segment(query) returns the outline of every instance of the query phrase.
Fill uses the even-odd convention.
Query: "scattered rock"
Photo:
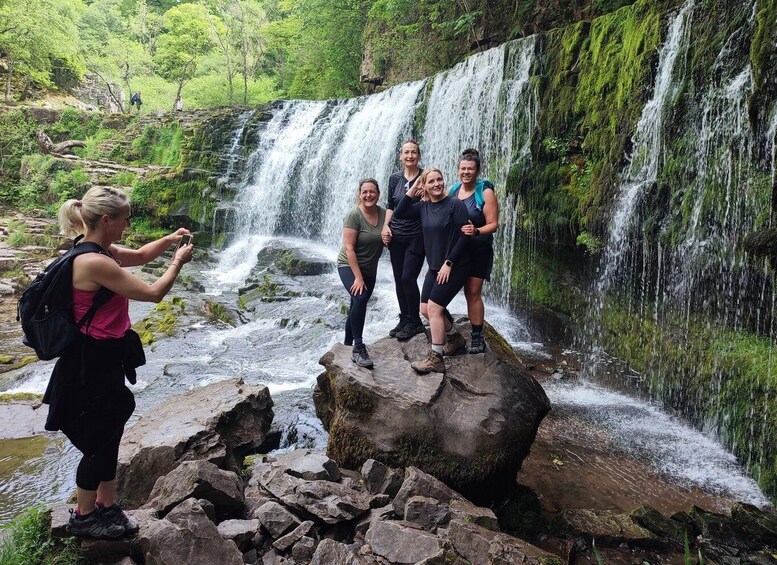
[[[288,474],[300,478],[308,480],[321,480],[338,481],[340,478],[340,471],[338,465],[323,453],[302,449],[298,449],[276,457],[277,464],[284,466]]]
[[[370,545],[373,553],[382,557],[395,564],[414,564],[433,557],[441,556],[443,552],[443,540],[434,535],[422,530],[414,529],[393,521],[376,521],[370,527],[365,537],[366,543]]]
[[[183,501],[189,498],[205,499],[213,504],[217,515],[226,516],[242,510],[245,498],[242,481],[238,475],[230,471],[225,471],[206,461],[185,461],[168,474],[159,478],[153,488],[146,506],[157,510],[160,516],[164,516]]]
[[[261,523],[274,539],[279,538],[293,527],[295,527],[300,524],[299,519],[281,505],[274,501],[270,501],[255,510],[254,515]]]
[[[120,450],[116,480],[117,486],[129,508],[137,507],[146,502],[156,480],[176,468],[182,460],[206,460],[222,468],[238,472],[242,471],[242,460],[263,442],[273,417],[271,398],[267,387],[245,384],[241,379],[229,379],[186,392],[182,395],[166,399],[156,407],[147,411],[124,435]]]
[[[166,565],[174,563],[185,563],[189,565],[212,565],[216,563],[223,565],[243,565],[242,553],[238,549],[234,542],[222,539],[216,526],[208,517],[196,499],[187,499],[174,509],[163,519],[155,521],[141,528],[139,535],[146,565]]]
[[[368,459],[362,466],[361,471],[367,491],[374,494],[382,493],[394,497],[397,493],[402,484],[403,480],[402,475],[380,462],[373,459]]]
[[[258,532],[260,525],[259,520],[246,520],[230,519],[219,523],[217,528],[219,533],[224,539],[233,541],[242,552],[250,549],[250,544]]]

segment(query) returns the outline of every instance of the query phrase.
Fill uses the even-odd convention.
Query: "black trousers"
[[[423,266],[425,255],[422,235],[410,239],[393,239],[389,245],[389,249],[396,292],[401,314],[410,317],[418,317],[420,308],[420,295],[417,280]]]

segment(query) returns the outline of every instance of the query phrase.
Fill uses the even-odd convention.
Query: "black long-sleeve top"
[[[405,194],[394,210],[394,215],[402,219],[420,219],[422,227],[426,257],[429,268],[435,271],[439,270],[447,258],[455,265],[465,257],[465,253],[470,237],[461,233],[461,227],[467,223],[469,219],[467,209],[464,203],[455,198],[447,197],[437,202],[425,201],[416,201]]]

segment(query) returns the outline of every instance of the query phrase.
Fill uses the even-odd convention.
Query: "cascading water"
[[[248,110],[241,113],[238,117],[237,124],[232,136],[229,147],[226,152],[222,155],[221,160],[226,162],[226,168],[219,181],[223,183],[229,183],[233,182],[240,164],[243,160],[242,154],[243,142],[243,138],[247,125],[256,112],[256,110]]]
[[[501,190],[512,167],[527,165],[530,160],[530,141],[536,118],[535,94],[530,79],[536,48],[535,37],[530,37],[473,56],[449,71],[437,76],[425,94],[425,80],[403,84],[376,95],[337,102],[288,102],[278,109],[263,134],[259,146],[249,158],[246,176],[235,202],[236,222],[232,247],[224,253],[220,272],[234,271],[236,261],[251,262],[256,254],[242,252],[251,236],[281,234],[316,239],[333,248],[340,244],[343,215],[354,205],[358,178],[374,177],[382,184],[398,166],[397,155],[402,141],[416,133],[423,151],[422,164],[442,168],[449,184],[455,180],[457,159],[462,149],[471,146],[478,148],[484,157],[483,176],[489,176]],[[503,205],[503,218],[512,217],[514,202],[510,200]],[[509,256],[506,267],[499,270],[500,276],[509,277]],[[420,134],[413,129],[416,123],[425,124]]]
[[[673,18],[668,31],[666,40],[660,50],[653,95],[643,108],[633,139],[633,151],[622,177],[619,194],[615,205],[601,273],[597,282],[597,296],[602,297],[617,281],[622,272],[624,259],[629,258],[629,249],[640,220],[637,211],[641,197],[652,188],[658,177],[660,159],[662,152],[663,124],[667,104],[672,98],[683,78],[684,60],[688,45],[693,2],[689,0]]]
[[[754,86],[750,61],[741,54],[747,52],[754,25],[752,2],[742,8],[746,15],[723,43],[702,80],[685,76],[685,53],[694,40],[691,33],[705,33],[691,27],[694,6],[689,0],[673,18],[660,54],[653,95],[644,108],[633,139],[635,148],[623,175],[596,284],[596,297],[587,317],[588,334],[593,338],[595,355],[586,372],[594,375],[600,346],[610,349],[627,358],[637,360],[647,392],[688,416],[696,425],[716,435],[746,462],[757,478],[765,453],[753,453],[753,443],[763,445],[764,431],[747,421],[755,405],[774,397],[770,375],[755,375],[760,369],[733,366],[726,356],[739,354],[736,347],[753,347],[746,357],[753,367],[770,367],[766,359],[774,345],[761,345],[761,336],[768,335],[773,316],[771,282],[762,267],[749,263],[741,245],[747,235],[768,225],[771,192],[755,157],[764,141],[752,129],[747,110]],[[738,379],[766,393],[753,395],[747,408],[735,404]],[[678,105],[688,118],[682,130],[670,118]],[[661,186],[671,188],[671,198],[662,205]],[[688,81],[696,81],[690,95]],[[676,94],[685,87],[683,97]]]

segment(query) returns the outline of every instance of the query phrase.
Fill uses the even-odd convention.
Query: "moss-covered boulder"
[[[327,454],[345,468],[359,468],[369,458],[375,459],[392,467],[415,466],[475,500],[488,500],[502,495],[508,486],[514,484],[517,471],[530,448],[541,420],[551,407],[542,387],[521,368],[521,362],[508,347],[500,347],[501,341],[492,338],[493,347],[483,355],[463,354],[447,358],[447,373],[420,376],[410,367],[410,361],[426,355],[428,344],[424,334],[406,342],[386,338],[370,346],[370,354],[375,362],[374,370],[359,368],[351,360],[351,348],[338,344],[319,360],[326,370],[318,377],[314,398],[317,414],[329,432]]]

